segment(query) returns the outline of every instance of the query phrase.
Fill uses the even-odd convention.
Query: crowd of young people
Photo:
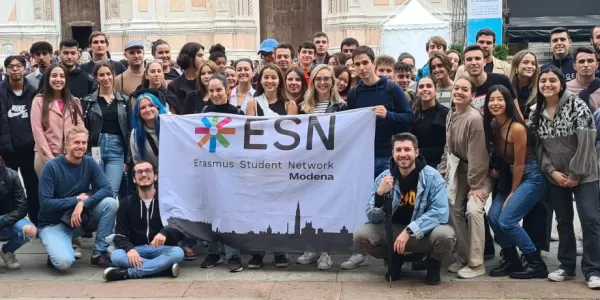
[[[581,221],[583,246],[582,269],[589,288],[600,288],[600,205],[596,124],[600,124],[600,82],[597,62],[600,58],[600,25],[592,31],[591,46],[571,49],[568,29],[556,28],[549,34],[554,61],[542,67],[533,52],[522,49],[509,64],[492,56],[497,34],[484,28],[462,54],[451,50],[442,37],[433,37],[427,42],[428,64],[416,70],[414,56],[404,52],[396,59],[387,55],[376,56],[372,49],[353,38],[343,39],[338,53],[329,54],[329,38],[323,31],[297,46],[268,39],[262,42],[258,53],[263,60],[259,67],[247,57],[227,65],[226,49],[220,43],[211,47],[205,60],[204,46],[193,42],[184,44],[173,63],[169,42],[160,39],[152,44],[152,60],[144,60],[144,42],[128,41],[124,48],[125,64],[108,59],[109,39],[101,31],[90,34],[93,61],[80,65],[77,41],[63,40],[59,47],[60,64],[48,60],[52,45],[37,41],[30,50],[40,69],[26,76],[26,58],[12,55],[3,62],[8,74],[0,86],[0,218],[0,238],[7,240],[0,253],[9,270],[21,267],[14,252],[27,241],[39,236],[48,253],[48,266],[65,271],[81,256],[79,236],[96,232],[91,264],[105,268],[104,279],[117,280],[161,274],[178,277],[181,260],[194,260],[196,242],[160,221],[156,188],[161,114],[219,113],[259,116],[332,113],[370,107],[376,115],[374,171],[375,183],[371,199],[366,199],[368,223],[354,233],[356,252],[340,265],[343,270],[367,265],[367,253],[396,266],[385,277],[397,281],[401,267],[410,261],[414,270],[427,270],[426,284],[440,284],[441,261],[453,254],[453,261],[447,270],[464,279],[485,275],[484,259],[494,256],[494,241],[500,246],[502,262],[488,273],[492,276],[509,276],[516,279],[545,278],[558,282],[576,277],[576,238],[573,229],[573,200]],[[213,241],[203,241],[210,251],[200,266],[208,269],[223,263],[223,251],[231,272],[244,270],[239,250]],[[560,266],[550,273],[539,253],[549,249],[553,210],[558,224]],[[330,253],[315,253],[309,249],[298,258],[297,264],[316,264],[322,271],[333,266]],[[265,253],[253,253],[246,266],[250,269],[262,268]],[[288,253],[274,252],[275,267],[288,267]],[[383,222],[392,222],[394,241],[387,240]],[[114,235],[115,252],[109,253],[108,237]],[[384,213],[383,204],[391,198],[391,210]],[[490,197],[492,204],[486,216],[485,205]],[[25,190],[15,172],[22,174]],[[393,243],[394,254],[390,258],[388,250]]]

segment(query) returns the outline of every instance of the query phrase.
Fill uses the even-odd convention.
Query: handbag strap
[[[146,133],[146,137],[150,146],[152,149],[155,156],[158,157],[159,155],[159,150],[153,137],[147,132]]]

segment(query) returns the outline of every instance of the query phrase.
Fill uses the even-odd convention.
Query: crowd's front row
[[[419,153],[417,138],[409,133],[398,133],[392,137],[392,156],[388,168],[376,178],[366,212],[368,223],[354,232],[354,243],[358,251],[386,260],[392,267],[386,275],[387,280],[398,280],[405,260],[404,253],[423,253],[427,255],[425,284],[439,284],[442,260],[454,252],[457,260],[448,269],[464,278],[472,278],[485,273],[482,259],[483,241],[471,237],[482,237],[483,206],[494,185],[488,174],[489,152],[495,152],[513,167],[523,168],[521,178],[513,179],[506,189],[497,188],[490,213],[490,220],[498,243],[507,251],[502,264],[490,272],[490,276],[508,276],[519,279],[547,277],[554,282],[574,278],[575,261],[565,260],[559,269],[550,274],[539,253],[518,223],[540,197],[547,184],[541,171],[551,176],[563,189],[575,188],[576,197],[588,195],[595,197],[587,206],[598,211],[598,171],[595,152],[580,150],[594,144],[595,126],[589,110],[583,101],[564,89],[560,81],[560,71],[553,69],[541,76],[539,107],[544,109],[542,114],[532,107],[528,129],[513,102],[508,92],[497,86],[492,87],[486,98],[484,117],[470,105],[474,89],[473,82],[463,77],[455,81],[452,94],[454,107],[447,119],[447,145],[439,171],[425,163]],[[138,188],[133,194],[118,203],[114,198],[109,181],[97,162],[86,153],[88,148],[88,130],[76,126],[66,133],[65,154],[50,160],[44,167],[40,178],[39,193],[40,199],[39,230],[26,219],[27,205],[24,192],[16,172],[0,164],[0,194],[2,205],[11,208],[0,219],[0,238],[8,239],[0,254],[9,269],[18,269],[19,264],[14,254],[17,249],[38,234],[48,253],[48,267],[67,270],[76,260],[71,239],[87,232],[97,232],[91,261],[92,265],[105,266],[104,278],[109,281],[160,275],[179,276],[179,264],[184,258],[183,250],[175,245],[184,237],[180,232],[162,224],[159,212],[159,201],[155,186],[157,171],[151,163],[139,161],[133,166],[134,182]],[[598,244],[598,220],[592,211],[583,215],[584,253],[582,266],[589,288],[600,288],[600,275],[594,263],[596,254],[585,251]],[[547,115],[549,110],[558,107],[553,125],[566,127],[565,133],[553,128]],[[488,150],[484,131],[491,132],[499,149]],[[221,113],[236,113],[228,103],[215,103]],[[114,233],[116,250],[109,254],[107,238]],[[578,158],[584,154],[587,158],[585,162],[568,163],[569,158]],[[393,227],[393,241],[387,238],[386,225]],[[526,266],[518,258],[516,246],[525,255]],[[539,159],[535,157],[536,148],[545,150]],[[591,171],[580,165],[592,161]],[[557,142],[569,149],[553,149]],[[563,174],[571,170],[570,174],[580,176],[573,179]],[[529,140],[528,130],[538,133]],[[566,157],[555,153],[574,152]],[[391,208],[383,209],[390,200]],[[462,137],[455,129],[461,127]],[[571,109],[562,113],[563,106]],[[526,161],[515,161],[522,156]],[[570,139],[576,133],[577,141]]]

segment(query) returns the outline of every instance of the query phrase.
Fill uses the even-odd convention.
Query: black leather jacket
[[[0,163],[0,215],[4,215],[4,217],[0,219],[0,229],[13,225],[27,215],[28,205],[24,189],[22,185],[17,172],[7,167],[4,163]]]
[[[88,150],[99,145],[99,140],[103,124],[103,118],[101,109],[98,100],[98,92],[94,92],[83,99],[84,120],[85,125],[89,132]],[[123,145],[125,152],[125,163],[131,163],[131,151],[129,145],[130,137],[132,129],[131,122],[132,113],[130,104],[129,97],[119,92],[115,92],[115,101],[117,101],[118,117],[119,115],[118,121],[122,133]]]

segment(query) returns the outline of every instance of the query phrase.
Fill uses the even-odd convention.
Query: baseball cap
[[[264,53],[268,53],[273,52],[274,48],[276,48],[277,47],[279,43],[274,39],[265,39],[260,45],[259,51],[257,53],[259,54]]]
[[[141,41],[133,40],[131,40],[127,42],[124,49],[126,51],[130,49],[144,49],[144,43]]]

